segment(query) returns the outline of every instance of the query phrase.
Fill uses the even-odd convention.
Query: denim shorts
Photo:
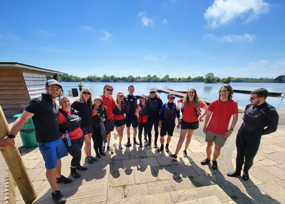
[[[44,143],[38,143],[39,149],[42,155],[45,162],[45,165],[46,169],[52,169],[56,168],[57,164],[57,160],[68,155],[68,153],[65,145],[61,137],[57,140],[52,142]]]

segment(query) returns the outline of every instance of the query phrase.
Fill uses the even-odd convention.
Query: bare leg
[[[56,177],[59,178],[62,176],[61,171],[61,159],[58,159],[57,161],[57,165],[55,169],[56,169]]]
[[[184,151],[187,151],[188,146],[189,147],[191,140],[193,134],[195,130],[193,129],[188,129],[188,132],[186,140],[185,147]]]
[[[136,138],[137,132],[137,128],[133,128],[133,138]]]
[[[180,133],[180,137],[178,142],[177,145],[175,153],[176,157],[177,155],[180,150],[182,146],[182,144],[185,138],[187,131],[187,129],[181,129]]]
[[[207,159],[211,160],[212,147],[214,142],[207,142],[206,152],[207,156]]]
[[[130,138],[130,127],[131,126],[127,127],[127,138]]]
[[[171,136],[168,135],[167,140],[167,144],[170,144],[171,140]]]
[[[164,137],[162,136],[160,136],[160,142],[162,146],[164,143]]]
[[[213,157],[213,161],[217,161],[215,160],[219,157],[220,153],[222,147],[218,146],[215,144]]]
[[[120,145],[123,137],[123,132],[125,125],[124,125],[120,127],[116,127],[117,133],[118,131],[119,139],[119,143]]]
[[[46,172],[46,176],[50,185],[52,189],[52,191],[53,193],[58,190],[59,190],[57,186],[56,179],[56,175],[57,173],[56,168],[52,168],[54,169],[47,169]]]
[[[85,156],[86,154],[85,158],[86,158],[91,155],[91,136],[89,136],[93,134],[90,133],[85,135],[84,136],[84,140],[85,146],[84,145]]]

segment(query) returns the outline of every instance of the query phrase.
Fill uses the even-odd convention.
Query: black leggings
[[[151,139],[152,135],[151,136],[152,127],[154,124],[155,135],[155,139],[154,143],[156,144],[157,143],[158,135],[158,127],[159,119],[150,119],[152,120],[148,120],[147,124],[148,138],[150,143],[151,143]]]
[[[259,148],[260,143],[261,139],[261,135],[258,135],[253,132],[251,132],[245,131],[240,129],[237,135],[236,140],[237,153],[236,162],[236,172],[239,173],[241,172],[243,164],[244,164],[244,170],[246,173],[250,169],[253,164],[254,157],[255,157]]]
[[[147,140],[147,123],[138,123],[139,134],[138,132],[138,134],[140,143],[142,143],[142,132],[144,128],[144,139]]]
[[[84,139],[83,135],[82,137],[79,138],[74,140],[71,140],[72,145],[71,146],[67,146],[66,144],[66,146],[68,153],[72,156],[71,165],[72,166],[76,166],[80,165],[81,155],[81,149],[83,145]]]
[[[94,149],[97,156],[99,153],[102,153],[102,146],[103,142],[102,137],[100,133],[100,127],[93,127],[94,130],[92,135],[94,147]]]

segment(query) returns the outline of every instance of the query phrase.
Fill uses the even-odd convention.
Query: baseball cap
[[[102,103],[103,101],[103,99],[99,96],[97,96],[97,98],[96,96],[94,100],[101,100]]]
[[[139,97],[143,98],[146,98],[146,95],[143,94]]]
[[[149,92],[152,93],[150,92],[155,92],[156,94],[156,89],[152,88],[152,90],[151,88]]]
[[[48,87],[52,85],[58,85],[61,89],[62,87],[58,81],[54,79],[49,79],[46,83],[46,87]]]
[[[123,95],[125,94],[121,91],[119,91],[117,95]]]

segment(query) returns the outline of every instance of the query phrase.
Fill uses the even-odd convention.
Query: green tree
[[[215,79],[215,77],[213,73],[211,72],[206,74],[204,79],[205,83],[213,83]]]

